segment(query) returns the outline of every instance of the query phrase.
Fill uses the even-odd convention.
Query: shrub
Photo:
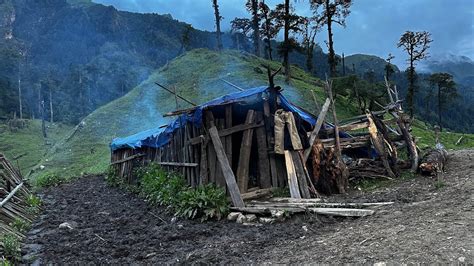
[[[221,188],[219,188],[212,184],[201,186],[195,189],[188,189],[180,193],[179,198],[179,203],[176,208],[176,215],[192,219],[200,217],[202,221],[216,218],[220,220],[222,217],[226,215],[229,209],[229,205],[225,191]]]
[[[20,244],[19,240],[17,236],[13,234],[6,234],[1,237],[1,245],[3,246],[3,250],[4,256],[8,259],[13,260],[15,261],[19,259],[20,255]]]
[[[36,186],[41,187],[45,187],[56,186],[66,181],[67,180],[63,177],[53,174],[49,174],[47,175],[39,176],[36,180]]]
[[[27,209],[27,213],[35,215],[39,213],[42,202],[40,198],[32,194],[29,194],[26,199]]]
[[[15,218],[15,219],[11,224],[10,222],[10,226],[17,230],[17,231],[21,233],[25,233],[30,229],[31,225],[30,223],[20,218]]]
[[[123,185],[123,180],[117,176],[113,167],[111,165],[108,169],[107,174],[105,177],[106,182],[110,185],[113,186],[119,186]]]
[[[169,173],[164,170],[158,165],[154,164],[147,167],[137,170],[137,175],[140,181],[140,192],[147,200],[153,204],[157,204],[169,207],[175,207],[179,201],[178,196],[180,192],[186,189],[186,186],[184,178],[175,173]]]

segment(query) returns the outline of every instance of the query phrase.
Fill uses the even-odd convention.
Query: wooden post
[[[232,201],[232,202],[235,207],[243,207],[245,206],[243,201],[233,173],[228,160],[226,157],[224,149],[219,137],[218,132],[215,126],[212,126],[209,130],[209,132],[214,148],[216,152],[217,158],[223,173]]]
[[[259,163],[258,164],[260,176],[260,188],[269,188],[273,185],[271,183],[270,168],[267,143],[265,129],[264,127],[258,127],[256,130],[257,145],[258,153],[258,159]],[[257,112],[257,123],[260,123],[263,119],[263,115],[261,112]]]
[[[232,155],[232,134],[231,134],[225,137],[225,148],[227,157],[229,161],[229,163],[232,169],[233,156]],[[232,128],[233,124],[232,113],[232,105],[230,104],[225,106],[225,128]]]
[[[237,181],[239,185],[239,188],[242,193],[246,192],[248,187],[249,173],[249,168],[251,149],[253,133],[253,128],[244,131],[242,141],[239,158],[239,164],[237,170]],[[255,119],[255,110],[249,110],[246,119],[245,124],[252,124]]]
[[[215,176],[216,181],[215,182],[217,186],[225,188],[226,184],[225,179],[223,176],[222,170],[220,167],[216,167],[215,170],[216,171]],[[225,121],[221,119],[216,119],[216,125],[218,130],[220,130],[224,129],[224,125]],[[226,137],[220,137],[222,143],[225,148],[226,146]],[[227,152],[225,149],[226,153],[226,157],[227,156]],[[229,160],[229,165],[231,165],[231,164]]]
[[[294,167],[296,172],[300,193],[302,198],[311,198],[308,185],[307,180],[307,176],[299,155],[299,151],[290,151],[290,152],[293,162]]]
[[[270,169],[272,185],[274,187],[278,187],[278,181],[277,168],[275,159],[275,155],[273,151],[274,141],[273,136],[274,132],[271,131],[273,131],[271,118],[270,107],[268,101],[269,100],[264,100],[263,108],[264,112],[264,119],[266,134],[267,145],[267,149],[269,153]]]
[[[372,117],[368,111],[366,111],[367,116],[369,123],[369,132],[374,146],[381,159],[384,166],[386,170],[388,175],[393,178],[395,178],[396,177],[390,166],[390,165],[387,159],[387,154],[385,149],[385,145],[382,140],[381,140],[375,123]]]

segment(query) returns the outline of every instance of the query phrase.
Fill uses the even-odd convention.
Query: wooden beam
[[[311,148],[314,142],[318,136],[318,134],[324,121],[326,115],[330,105],[330,100],[328,97],[325,102],[319,115],[317,121],[313,130],[309,138],[309,146],[304,152],[304,162],[305,164],[310,154]]]
[[[19,184],[10,192],[9,193],[0,203],[0,208],[4,206],[15,194],[21,187],[22,189],[23,183],[22,181],[20,184]]]
[[[166,166],[170,166],[187,167],[196,167],[200,164],[194,163],[188,163],[172,162],[157,162],[157,164]]]
[[[138,153],[140,154],[136,154],[125,158],[117,161],[111,162],[111,165],[117,164],[129,161],[130,160],[132,160],[136,158],[144,156],[146,154],[144,154]]]
[[[248,192],[241,195],[243,200],[248,200],[269,196],[274,189],[275,188],[267,188],[263,189],[258,189],[251,192]]]
[[[155,84],[172,94],[173,94],[178,98],[192,105],[192,106],[196,106],[198,105],[194,103],[177,94],[177,93],[171,90],[156,82],[155,83]]]
[[[242,124],[228,128],[220,130],[219,131],[219,136],[222,137],[230,136],[231,135],[245,130],[262,127],[264,126],[263,122],[260,123]],[[192,138],[188,141],[187,141],[186,145],[196,145],[200,143],[201,141],[200,137],[201,139],[202,136]]]
[[[307,176],[299,155],[298,151],[290,151],[290,153],[292,157],[293,164],[296,172],[300,194],[302,198],[311,198],[311,197],[307,180]]]
[[[259,175],[260,173],[259,179],[261,188],[269,188],[272,186],[271,181],[270,165],[269,161],[268,148],[267,144],[265,128],[260,127],[256,129],[256,134],[258,154],[258,161]],[[261,112],[257,112],[257,121],[263,121],[263,115]]]
[[[238,211],[246,213],[265,214],[269,214],[273,211],[278,211],[282,210],[286,211],[290,213],[298,213],[309,212],[324,215],[336,216],[347,217],[360,217],[372,215],[376,212],[373,210],[360,209],[346,208],[315,208],[293,207],[285,207],[255,206],[253,207],[231,207],[230,210]]]
[[[244,193],[246,192],[248,187],[249,173],[250,156],[251,152],[253,133],[253,129],[247,129],[243,134],[239,157],[239,162],[237,170],[237,181],[241,192]],[[245,124],[252,124],[255,119],[255,110],[249,110],[246,119]]]
[[[284,152],[286,168],[287,172],[288,180],[288,186],[290,190],[290,194],[292,198],[301,198],[296,171],[295,168],[291,154],[289,151],[285,150]]]
[[[381,139],[380,135],[378,131],[375,123],[370,113],[367,112],[367,116],[369,123],[369,131],[373,145],[380,157],[389,177],[394,178],[396,177],[392,169],[391,168],[387,158],[387,153],[385,148],[385,144]]]
[[[209,129],[209,133],[215,150],[217,155],[218,161],[222,170],[232,201],[234,207],[243,207],[245,206],[243,201],[233,172],[230,166],[224,150],[223,146],[220,140],[217,129],[214,125]]]
[[[270,112],[270,108],[268,100],[264,100],[263,106],[264,114],[264,122],[266,134],[267,145],[268,151],[272,150],[273,152],[274,148],[274,140],[272,136],[274,135],[272,124],[272,117]],[[278,178],[276,162],[274,153],[269,153],[270,170],[272,185],[274,187],[278,187]]]

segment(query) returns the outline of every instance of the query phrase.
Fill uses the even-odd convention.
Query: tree
[[[235,39],[237,45],[236,45],[238,50],[240,50],[240,47],[245,43],[247,43],[247,39],[250,32],[252,31],[251,22],[249,19],[245,18],[235,18],[235,19],[231,21],[231,32]]]
[[[409,64],[407,71],[408,82],[409,80],[407,95],[407,102],[409,110],[410,116],[412,119],[414,115],[414,106],[415,84],[416,77],[415,66],[416,62],[424,59],[428,57],[428,50],[432,41],[430,33],[425,31],[419,32],[406,31],[401,37],[397,45],[398,48],[402,47],[408,53],[409,57],[407,60]]]
[[[453,79],[452,75],[448,73],[435,73],[429,76],[429,81],[431,85],[436,87],[437,91],[437,98],[438,106],[437,110],[438,114],[438,125],[442,130],[442,111],[448,103],[458,96],[456,88],[456,84]]]
[[[247,10],[251,13],[252,17],[251,23],[252,31],[252,36],[254,47],[254,53],[256,56],[260,56],[260,22],[261,18],[259,14],[259,5],[258,0],[247,0],[246,6]]]
[[[265,4],[265,1],[261,1],[259,5],[260,14],[262,22],[260,27],[261,35],[264,36],[264,41],[266,45],[265,50],[268,60],[273,60],[272,53],[272,47],[271,43],[281,29],[275,22],[275,13],[270,9],[268,5]]]
[[[387,81],[389,81],[391,76],[395,71],[392,64],[391,65],[391,60],[395,58],[390,52],[387,59],[386,58],[387,63],[384,68],[385,72],[385,75],[387,79]]]
[[[306,56],[306,67],[311,74],[313,71],[313,57],[314,49],[316,44],[315,39],[317,33],[320,29],[321,24],[320,23],[320,17],[316,15],[310,18],[307,17],[303,18],[303,38],[302,42]]]
[[[179,54],[189,50],[190,49],[191,39],[191,34],[194,30],[194,29],[191,24],[187,24],[184,29],[181,36],[180,43],[181,41],[181,46]]]
[[[220,16],[219,9],[218,1],[216,0],[212,0],[214,10],[216,27],[217,50],[221,51],[223,47],[222,43],[221,36],[220,22],[223,18],[224,17]]]
[[[335,23],[345,27],[345,19],[350,13],[349,9],[352,3],[352,0],[311,0],[311,6],[313,10],[317,10],[321,5],[323,8],[323,12],[321,15],[322,18],[321,23],[323,25],[327,25],[328,37],[328,41],[327,43],[329,52],[328,59],[328,63],[330,67],[330,76],[335,78],[336,74],[336,64],[337,66],[336,55],[334,49],[334,45],[332,28],[332,24]]]
[[[274,11],[276,22],[279,27],[284,29],[284,40],[280,47],[279,51],[282,55],[283,59],[284,72],[285,71],[286,82],[289,82],[290,76],[289,53],[298,46],[298,42],[292,37],[290,37],[290,33],[297,33],[301,31],[301,26],[303,22],[303,18],[294,13],[289,0],[285,0],[284,4],[278,4]]]

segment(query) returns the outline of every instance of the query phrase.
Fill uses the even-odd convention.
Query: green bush
[[[11,223],[10,224],[11,227],[15,229],[19,232],[21,233],[25,233],[30,230],[31,225],[30,223],[20,218],[15,218],[15,220]]]
[[[26,202],[28,206],[27,208],[27,212],[34,215],[39,213],[42,202],[40,198],[32,194],[31,194],[26,198]]]
[[[7,259],[5,258],[0,258],[0,266],[10,266],[14,264],[12,263]]]
[[[37,187],[45,187],[56,186],[66,181],[67,180],[63,177],[53,174],[50,174],[46,175],[40,176],[36,179],[36,183],[35,183]]]
[[[108,169],[107,174],[105,177],[106,182],[110,185],[113,186],[122,186],[123,184],[123,180],[117,176],[113,167],[111,165]]]
[[[225,191],[221,188],[219,188],[212,184],[201,186],[195,189],[188,189],[179,193],[179,203],[176,207],[176,215],[192,219],[200,217],[202,221],[215,218],[220,220],[229,210],[229,205]]]
[[[225,191],[212,185],[200,186],[194,189],[187,186],[184,178],[177,173],[167,172],[158,165],[152,164],[139,170],[135,173],[139,179],[139,186],[140,194],[144,197],[152,204],[156,204],[168,207],[178,216],[184,217],[192,219],[201,217],[201,221],[215,218],[220,219],[228,212],[228,202],[226,196]]]
[[[19,240],[17,236],[13,234],[6,234],[1,237],[1,245],[3,246],[3,250],[4,256],[8,259],[15,261],[19,259],[20,255],[20,244]]]

